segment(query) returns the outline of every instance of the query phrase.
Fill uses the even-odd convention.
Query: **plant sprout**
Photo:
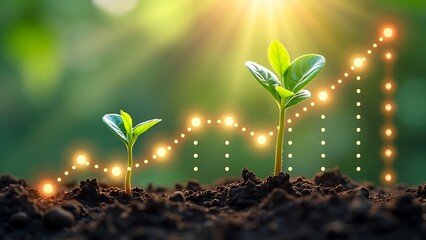
[[[268,53],[268,58],[271,65],[278,75],[278,77],[268,69],[254,62],[248,61],[245,64],[255,78],[272,96],[278,105],[279,111],[279,124],[276,145],[275,160],[274,175],[277,176],[282,170],[282,158],[285,117],[285,113],[287,109],[310,97],[311,93],[307,90],[303,88],[314,79],[325,65],[325,59],[322,55],[310,54],[301,56],[290,63],[290,57],[285,47],[277,40],[273,40],[269,46]]]
[[[140,123],[133,127],[132,123],[132,119],[130,115],[124,111],[120,110],[120,114],[107,114],[103,116],[102,120],[109,130],[111,130],[119,139],[123,141],[126,146],[128,155],[128,165],[125,178],[125,192],[129,195],[131,195],[131,177],[133,156],[132,149],[134,144],[139,136],[143,133],[162,120],[160,119],[153,119]]]

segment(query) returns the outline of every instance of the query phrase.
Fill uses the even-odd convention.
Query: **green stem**
[[[277,176],[282,172],[282,150],[284,134],[285,122],[285,107],[280,107],[279,120],[279,125],[277,137],[276,146],[275,162],[274,175]]]
[[[131,145],[127,146],[128,156],[128,168],[126,169],[125,186],[125,190],[126,194],[131,195],[132,195],[131,190],[131,183],[130,178],[131,180],[131,176],[132,170],[131,172],[133,156],[132,155],[132,150],[133,144],[129,144]]]

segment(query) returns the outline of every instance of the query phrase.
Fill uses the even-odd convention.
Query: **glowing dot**
[[[356,145],[361,145],[361,141],[357,140],[359,141],[356,141]]]
[[[229,158],[230,156],[227,152],[225,155],[225,158]]]
[[[305,111],[307,111],[307,107],[303,107],[303,111],[307,112]]]
[[[363,62],[361,58],[355,58],[353,62],[355,67],[359,68],[360,67],[363,65]]]
[[[321,132],[325,132],[326,130],[323,126],[321,129]]]
[[[198,167],[195,166],[193,169],[194,172],[197,172],[199,170]]]
[[[355,66],[351,66],[351,70],[355,70]]]
[[[292,167],[288,167],[288,171],[292,172],[291,171],[294,169]]]
[[[108,172],[108,169],[106,168],[103,169],[104,172]]]
[[[391,60],[392,58],[392,54],[389,52],[385,54],[385,57],[387,60]]]
[[[323,139],[321,142],[321,145],[325,145],[326,143]]]
[[[122,171],[120,167],[116,166],[112,168],[111,173],[115,176],[120,176],[121,175],[121,171]]]
[[[153,155],[152,158],[155,159],[158,157],[155,155]]]
[[[348,73],[344,73],[344,76],[347,77],[350,75]]]
[[[195,140],[193,143],[193,145],[196,145],[194,146],[198,145],[198,141]]]
[[[194,117],[193,119],[192,117],[191,123],[193,127],[199,127],[201,124],[201,119],[198,117]]]
[[[233,123],[235,124],[232,126],[237,127],[239,126],[238,123]]]
[[[78,164],[83,165],[86,163],[87,159],[85,155],[78,155],[76,159]]]
[[[229,145],[230,143],[227,139],[225,142],[225,145]]]
[[[246,130],[245,126],[244,128],[243,126],[242,131],[245,132]]]
[[[361,89],[357,89],[356,92],[356,93],[360,94],[361,93]]]
[[[165,148],[163,147],[159,147],[161,148],[158,148],[156,152],[159,157],[164,157],[165,156],[167,152]]]
[[[358,76],[357,75],[356,80],[360,81],[358,80],[361,80],[361,78],[362,77]]]
[[[385,156],[387,157],[391,157],[393,153],[391,149],[386,149],[385,152]]]
[[[293,156],[290,152],[288,155],[288,158],[292,158]]]
[[[300,115],[301,114],[297,113],[296,112],[295,117],[299,117]]]
[[[273,136],[274,133],[272,131],[268,133],[270,134],[268,135]]]
[[[72,168],[74,171],[76,168],[76,166],[73,165]]]
[[[325,91],[321,91],[318,95],[319,100],[322,101],[326,101],[328,98],[328,93]]]
[[[325,171],[325,167],[321,167],[321,171]]]
[[[315,106],[315,102],[311,102],[310,104],[312,107]]]
[[[361,158],[361,154],[359,153],[357,153],[356,156],[356,158],[359,158],[357,159]]]
[[[136,168],[140,167],[140,165],[141,164],[137,163],[135,165]]]
[[[178,144],[179,141],[176,139],[174,141],[175,144]]]
[[[230,126],[232,126],[234,123],[234,119],[232,117],[228,116],[229,117],[226,117],[224,121],[225,123],[225,125]]]
[[[207,124],[211,124],[213,122],[211,120],[207,120]]]
[[[188,132],[192,131],[192,128],[188,127],[187,130]]]
[[[180,136],[182,137],[180,138],[184,138],[185,136],[185,134],[183,132]]]
[[[225,171],[229,172],[228,171],[231,169],[229,167],[225,167]]]
[[[256,134],[252,131],[251,133],[250,131],[250,135],[253,136]]]
[[[65,170],[64,175],[68,176],[66,175],[69,175],[69,173],[70,172],[66,171]]]
[[[359,167],[356,167],[356,171],[360,172],[361,171],[361,167],[357,166]]]
[[[168,146],[167,149],[168,150],[170,151],[172,148],[171,146]]]
[[[384,40],[383,37],[380,37],[379,40],[381,42]]]
[[[148,164],[149,161],[146,159],[144,160],[144,164]]]
[[[337,83],[338,82],[340,85],[342,83],[342,79],[338,79]]]
[[[331,85],[330,89],[331,88],[333,90],[336,88],[335,85]]]
[[[53,193],[53,191],[54,189],[52,184],[48,183],[46,183],[45,185],[44,183],[43,189],[44,193],[49,194]]]
[[[393,36],[394,32],[392,28],[388,27],[384,29],[383,32],[384,37],[389,38],[391,38]]]
[[[63,180],[60,178],[61,177],[57,178],[57,182],[61,182]]]
[[[127,171],[131,171],[133,169],[131,167],[127,167]]]
[[[359,115],[356,115],[356,119],[361,119],[361,115],[357,114]]]
[[[325,119],[327,117],[324,115],[325,114],[321,115],[321,119]]]
[[[288,128],[288,132],[292,132],[293,129],[290,127]]]
[[[198,158],[198,154],[196,153],[194,153],[193,156],[194,158]]]
[[[290,139],[288,142],[288,145],[292,145],[293,143]]]
[[[385,110],[389,112],[390,111],[392,110],[392,105],[388,103],[385,105]]]
[[[370,50],[368,50],[367,53],[370,54],[373,52]]]
[[[222,120],[218,119],[220,120],[217,120],[217,123],[220,124],[222,123]]]
[[[94,168],[98,169],[100,167],[98,166],[100,165],[96,164],[95,163]]]
[[[326,156],[323,152],[321,155],[321,158],[325,158]]]
[[[375,42],[373,45],[373,48],[376,48],[377,46],[377,44]]]
[[[357,102],[356,105],[356,106],[360,107],[361,106],[361,102]]]
[[[385,130],[385,135],[389,137],[391,136],[393,132],[392,133],[392,129],[388,128]]]
[[[390,174],[386,174],[385,176],[385,180],[388,182],[392,181],[392,175]]]
[[[392,89],[392,83],[388,82],[386,83],[385,84],[385,89],[389,91],[390,90]]]
[[[290,123],[293,121],[290,119],[288,119],[287,122]]]
[[[258,144],[263,145],[265,144],[267,140],[266,136],[262,135],[259,135],[257,138],[257,140]]]
[[[366,59],[365,56],[364,58],[363,56],[362,61],[364,61],[365,63]]]

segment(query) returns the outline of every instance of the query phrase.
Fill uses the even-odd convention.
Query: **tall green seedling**
[[[277,75],[266,68],[254,62],[248,61],[244,63],[254,77],[272,96],[278,105],[279,111],[279,125],[276,144],[275,160],[274,175],[277,176],[282,170],[282,159],[285,118],[285,114],[287,109],[310,97],[311,93],[307,90],[303,88],[314,79],[325,65],[325,59],[322,55],[310,54],[300,56],[290,63],[290,57],[285,47],[277,40],[273,40],[269,46],[268,53],[268,58],[271,65]]]
[[[127,149],[128,157],[128,165],[125,178],[125,192],[129,195],[131,195],[131,176],[132,172],[133,152],[132,153],[133,146],[139,136],[143,133],[162,120],[160,119],[153,119],[140,123],[133,127],[132,119],[130,115],[124,111],[120,110],[120,114],[107,114],[103,116],[102,120],[109,130],[110,130],[122,141],[123,141]]]

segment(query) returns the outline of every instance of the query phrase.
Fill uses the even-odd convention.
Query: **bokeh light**
[[[117,177],[121,175],[122,171],[120,167],[116,166],[112,168],[111,172],[113,176]]]
[[[321,101],[323,101],[323,102],[328,100],[328,93],[325,91],[320,91],[318,95],[318,99]]]
[[[191,124],[193,127],[199,127],[201,124],[201,119],[198,117],[194,117],[193,119],[192,117]]]
[[[261,145],[264,145],[267,141],[267,139],[265,135],[259,135],[257,138],[257,143]]]

